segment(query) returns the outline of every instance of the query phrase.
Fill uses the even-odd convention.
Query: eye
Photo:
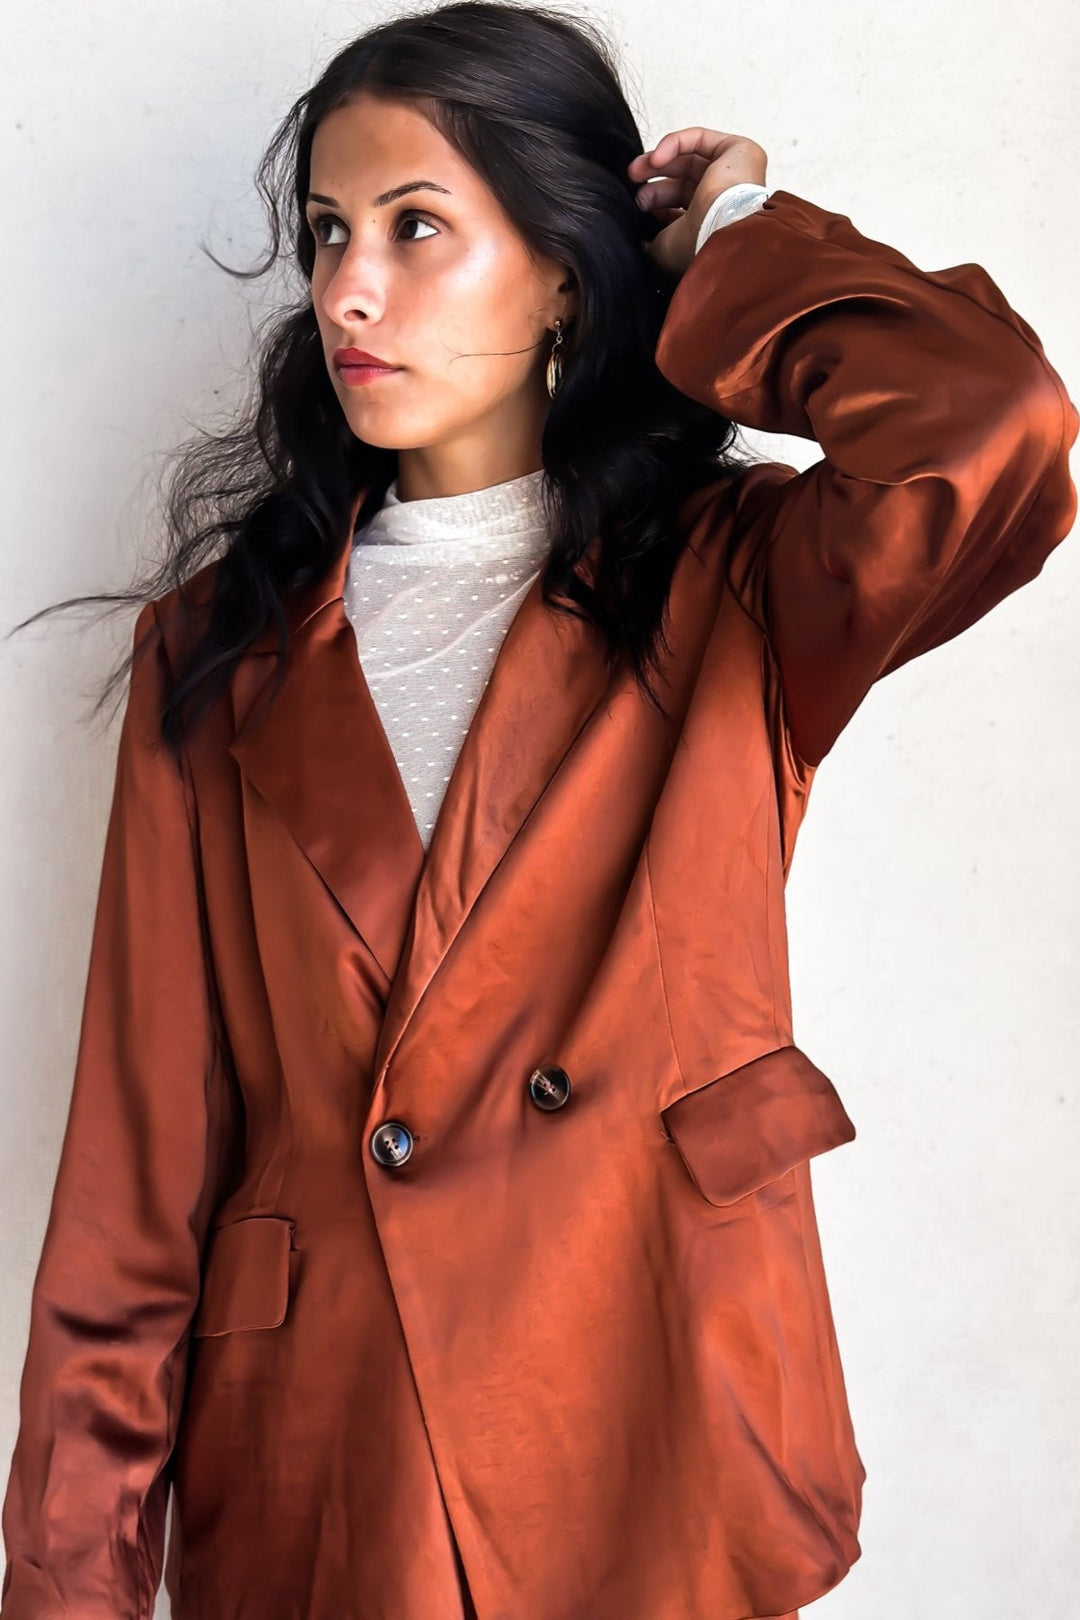
[[[331,241],[321,234],[323,226],[334,227],[341,226],[342,222],[335,215],[324,213],[312,217],[309,223],[317,244],[325,247],[341,245],[341,242]],[[398,217],[398,224],[411,220],[426,227],[434,234],[440,233],[425,216],[414,210],[406,210]],[[404,240],[411,241],[424,240],[422,237],[414,236]]]
[[[340,225],[340,221],[330,214],[321,214],[313,217],[309,222],[311,230],[317,244],[322,246],[339,245],[328,241],[320,234],[322,226],[331,226]]]
[[[400,216],[401,220],[413,220],[418,223],[426,226],[435,234],[439,234],[438,230],[434,227],[426,217],[417,212],[412,210],[408,210]],[[414,237],[409,240],[415,241],[424,239],[418,237]]]

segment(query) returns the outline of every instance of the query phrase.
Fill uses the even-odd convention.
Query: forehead
[[[427,178],[473,200],[486,189],[467,161],[414,104],[361,92],[346,104],[325,115],[315,130],[311,151],[311,189],[368,203],[380,191],[412,179]]]

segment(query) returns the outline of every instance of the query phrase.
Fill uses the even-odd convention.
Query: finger
[[[700,126],[691,126],[665,134],[652,150],[633,160],[635,164],[647,162],[651,171],[661,167],[666,168],[670,162],[686,155],[700,155],[709,163],[731,142],[741,137]]]
[[[677,207],[685,208],[689,203],[696,189],[692,183],[677,179],[661,179],[644,184],[638,189],[637,196],[638,203],[652,212],[665,208]]]
[[[696,187],[702,175],[709,166],[708,160],[696,154],[686,154],[651,170],[642,178],[648,182],[656,178],[680,178],[687,182],[692,190]]]
[[[696,179],[709,165],[709,159],[700,153],[688,152],[681,154],[676,154],[661,161],[656,159],[655,153],[643,153],[636,157],[627,168],[632,178],[647,179],[661,171],[668,175],[683,175]]]

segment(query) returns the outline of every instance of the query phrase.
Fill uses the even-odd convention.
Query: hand
[[[723,190],[742,180],[765,185],[767,155],[761,146],[749,138],[696,126],[668,133],[652,149],[636,156],[627,167],[631,180],[643,182],[636,193],[639,204],[655,214],[666,226],[643,247],[666,274],[679,279],[694,256],[697,233],[708,207]]]

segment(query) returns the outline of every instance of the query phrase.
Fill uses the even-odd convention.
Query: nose
[[[357,242],[353,242],[343,253],[332,275],[323,289],[320,302],[327,322],[341,330],[356,326],[361,321],[373,322],[380,319],[385,309],[386,297],[385,276],[375,258]]]

